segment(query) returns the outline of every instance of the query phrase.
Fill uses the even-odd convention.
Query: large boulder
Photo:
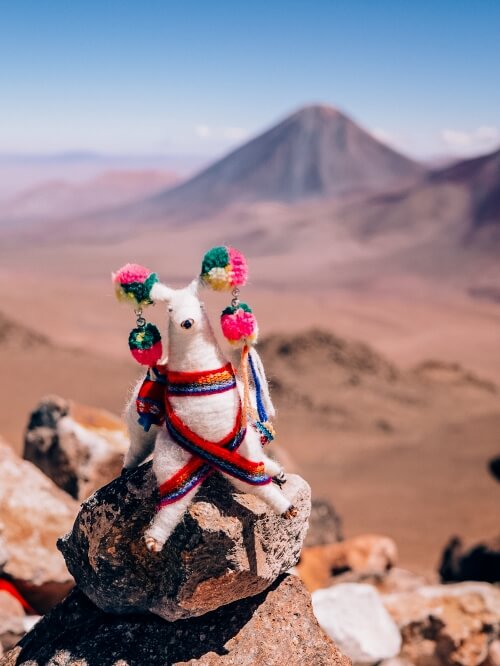
[[[298,579],[292,576],[285,576],[278,579],[268,590],[257,595],[228,605],[201,617],[171,623],[148,613],[118,616],[106,614],[91,602],[77,588],[21,641],[19,646],[0,661],[1,666],[56,664],[60,666],[143,666],[147,664],[161,664],[167,666],[303,666],[350,666],[349,661],[323,633],[313,615],[309,596]]]
[[[32,464],[19,458],[8,444],[0,442],[0,573],[15,583],[16,587],[37,611],[44,612],[64,597],[73,585],[73,580],[56,545],[57,539],[69,530],[78,511],[78,504],[58,487]]]
[[[124,454],[128,446],[128,439],[124,424],[119,418],[104,410],[71,402],[57,396],[49,396],[42,399],[31,414],[25,435],[24,457],[39,468],[61,488],[80,501],[86,499],[98,488],[107,483],[121,472]]]
[[[378,592],[370,585],[347,583],[315,591],[312,596],[313,609],[320,625],[331,639],[357,664],[372,664],[398,655],[401,647],[401,636],[396,624],[385,608]]]
[[[486,583],[461,583],[449,585],[440,585],[423,587],[412,592],[387,595],[383,597],[384,604],[397,623],[403,636],[402,656],[418,666],[434,665],[439,666],[480,666],[494,650],[495,641],[500,638],[500,589]]]
[[[384,575],[397,563],[397,546],[393,540],[384,536],[369,534],[358,536],[336,543],[311,547],[303,549],[297,572],[311,592],[317,589],[326,588],[333,584],[335,578],[348,573],[365,576]]]
[[[98,491],[83,504],[71,532],[58,544],[69,568],[83,592],[104,611],[119,613],[148,610],[170,620],[200,615],[237,600],[262,592],[281,574],[297,563],[305,533],[310,507],[310,488],[299,476],[290,475],[283,491],[298,509],[297,517],[287,520],[277,515],[265,504],[253,495],[238,492],[220,474],[214,474],[204,483],[181,521],[159,554],[147,551],[142,537],[153,516],[158,498],[156,481],[150,462],[133,471],[126,473]]]

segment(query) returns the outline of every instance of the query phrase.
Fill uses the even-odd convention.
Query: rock
[[[500,666],[500,640],[495,640],[489,645],[488,656],[484,666]]]
[[[345,583],[313,592],[312,599],[314,612],[320,625],[327,634],[354,663],[365,664],[373,664],[383,659],[388,659],[398,655],[401,647],[401,638],[400,633],[394,621],[387,612],[377,591],[370,585]]]
[[[342,526],[341,519],[329,501],[318,499],[313,499],[309,523],[309,527],[304,544],[305,547],[310,547],[334,543],[342,540]]]
[[[56,396],[43,398],[31,414],[25,436],[24,457],[38,467],[61,488],[80,501],[84,500],[98,488],[107,483],[121,472],[123,456],[128,446],[128,440],[123,422],[112,414],[103,410],[73,403]]]
[[[414,666],[412,662],[405,658],[398,656],[392,658],[383,660],[379,662],[378,666]]]
[[[12,664],[32,666],[45,664],[103,666],[142,666],[149,664],[176,666],[283,666],[349,666],[349,661],[322,632],[312,612],[309,596],[298,579],[292,576],[282,576],[268,590],[256,596],[232,603],[200,617],[170,623],[151,614],[138,614],[115,616],[104,613],[76,589],[23,639],[17,649],[0,662],[4,666]]]
[[[455,582],[475,580],[493,583],[500,582],[500,536],[476,545],[466,551],[460,538],[456,537],[452,538],[444,550],[439,570],[440,575],[443,582]]]
[[[294,519],[284,520],[253,495],[238,493],[221,475],[215,474],[205,482],[161,553],[151,553],[146,549],[142,536],[153,515],[157,497],[156,480],[149,462],[134,471],[126,473],[98,491],[83,504],[72,531],[58,545],[66,560],[67,565],[83,592],[103,610],[118,613],[149,610],[170,621],[203,614],[236,600],[262,592],[277,576],[296,564],[306,530],[310,506],[310,488],[299,476],[290,475],[283,490],[297,508],[299,513]]]
[[[6,649],[11,649],[26,632],[24,622],[25,616],[25,612],[20,602],[11,595],[0,589],[0,644]]]
[[[317,589],[329,587],[334,577],[350,572],[367,575],[386,574],[388,570],[394,566],[397,560],[397,547],[393,540],[387,537],[376,535],[362,535],[337,543],[303,549],[297,572],[311,592]]]
[[[334,576],[330,579],[331,585],[336,585],[346,583],[356,583],[369,584],[382,594],[387,594],[399,592],[407,592],[418,589],[423,586],[438,583],[438,575],[428,575],[424,576],[398,567],[394,567],[385,572],[373,573],[350,571]]]
[[[0,567],[0,572],[14,582],[17,589],[38,612],[44,612],[64,597],[74,583],[56,546],[56,540],[70,528],[78,511],[78,504],[58,487],[32,464],[19,458],[8,444],[0,441],[0,530],[4,562]]]
[[[443,665],[452,664],[456,666],[476,666],[483,663],[488,656],[490,645],[499,638],[500,626],[500,590],[486,583],[461,583],[452,585],[440,585],[424,587],[412,592],[388,595],[383,597],[384,604],[400,628],[403,638],[402,656],[419,666],[430,664]]]
[[[489,463],[489,470],[492,476],[498,481],[500,481],[500,456],[495,456],[497,457],[492,458]]]

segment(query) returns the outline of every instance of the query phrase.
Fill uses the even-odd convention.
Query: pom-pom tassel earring
[[[258,336],[258,324],[251,308],[245,303],[240,302],[239,298],[240,292],[239,287],[245,286],[248,276],[247,264],[244,255],[234,248],[223,246],[213,248],[206,253],[202,262],[201,280],[208,286],[217,291],[232,291],[232,297],[231,305],[224,309],[221,314],[221,326],[224,337],[232,346],[241,347],[240,373],[243,381],[243,412],[245,421],[250,415],[256,429],[259,433],[263,444],[274,439],[275,433],[273,427],[270,423],[264,406],[263,393],[263,383],[267,380],[259,378],[258,366],[252,358],[252,347],[256,344]],[[250,372],[256,392],[257,415],[252,406],[250,398]]]
[[[153,304],[150,295],[151,289],[158,280],[158,276],[144,267],[136,264],[127,264],[111,275],[118,300],[131,302],[134,306],[134,312],[137,318],[135,328],[130,332],[128,340],[130,352],[135,360],[142,365],[151,367],[157,364],[163,354],[160,330],[153,324],[147,322],[143,315],[143,308]]]

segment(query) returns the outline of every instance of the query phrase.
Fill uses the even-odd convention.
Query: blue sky
[[[340,107],[372,132],[417,156],[476,153],[500,145],[500,3],[496,0],[341,0],[217,2],[183,0],[178,2],[143,0],[114,1],[0,0],[0,152],[32,153],[83,150],[128,154],[174,153],[216,155],[265,128],[303,104],[321,102]]]

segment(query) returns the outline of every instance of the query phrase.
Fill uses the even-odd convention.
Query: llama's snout
[[[187,330],[191,328],[194,324],[194,319],[193,321],[192,317],[181,322],[181,327]]]

